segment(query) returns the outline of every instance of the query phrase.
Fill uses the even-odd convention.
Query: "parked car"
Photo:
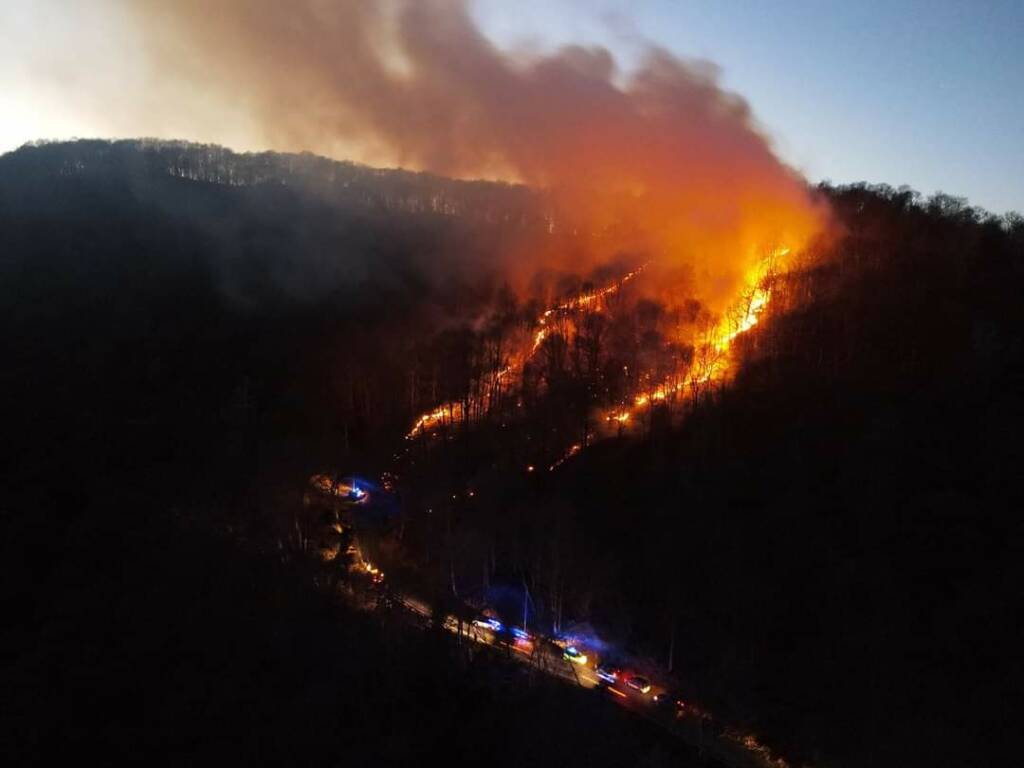
[[[626,681],[626,685],[642,693],[648,693],[651,688],[651,684],[649,680],[642,676],[631,676]]]
[[[586,655],[582,653],[573,646],[568,646],[563,652],[563,658],[572,663],[580,665],[586,664],[588,659]]]
[[[659,708],[669,712],[679,712],[683,710],[685,705],[683,699],[672,691],[663,691],[654,695],[653,700]]]
[[[480,616],[473,620],[473,625],[479,628],[487,629],[494,632],[501,632],[503,629],[503,625],[501,621],[496,618],[487,616]]]
[[[623,671],[618,666],[610,662],[602,662],[597,666],[596,671],[597,676],[602,682],[613,684],[618,682]]]

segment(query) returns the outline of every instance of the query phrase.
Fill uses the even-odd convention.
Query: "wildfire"
[[[650,262],[647,262],[636,269],[623,275],[619,280],[602,288],[586,292],[557,304],[543,312],[538,321],[539,329],[535,332],[531,348],[517,362],[507,365],[495,374],[495,378],[500,381],[511,374],[518,374],[527,362],[531,360],[550,333],[548,323],[551,317],[557,313],[568,313],[596,306],[603,300],[615,293],[645,270]],[[460,400],[442,404],[420,416],[406,435],[406,439],[412,439],[423,434],[429,434],[444,425],[464,420],[468,414],[465,406]],[[478,403],[473,403],[471,409],[472,413],[482,413],[487,411],[490,404],[490,391],[485,391]]]
[[[683,378],[674,377],[636,395],[625,405],[616,407],[604,415],[604,421],[610,425],[627,426],[640,410],[701,386],[725,379],[732,366],[730,353],[734,340],[756,326],[771,300],[771,287],[766,278],[778,259],[789,254],[790,248],[780,248],[772,251],[750,278],[732,308],[706,333],[698,351],[698,361]],[[559,313],[569,313],[596,306],[647,269],[648,263],[626,274],[617,281],[599,289],[588,291],[554,305],[542,313],[529,350],[495,374],[496,380],[520,374],[526,363],[533,358],[551,332],[550,321]],[[464,420],[471,415],[488,412],[492,390],[486,388],[476,401],[444,403],[420,416],[407,435],[407,439],[434,432],[442,426]],[[580,449],[574,445],[568,454],[551,465],[552,470]]]
[[[446,423],[452,423],[457,419],[461,419],[464,410],[461,402],[453,402],[443,404],[419,417],[406,437],[410,439],[424,432],[429,432]]]
[[[736,328],[728,333],[725,338],[717,342],[719,348],[727,347],[736,336],[746,332],[756,325],[758,321],[758,317],[767,305],[770,298],[770,293],[765,289],[758,287],[755,290],[746,312],[742,319]]]
[[[547,336],[548,330],[542,326],[535,334],[534,341],[531,351],[531,355],[536,352]],[[543,326],[544,321],[542,318],[541,322]]]
[[[369,562],[364,560],[358,569],[370,576],[371,580],[376,584],[383,582],[384,578],[383,572]]]
[[[733,307],[707,334],[701,350],[701,364],[694,366],[683,380],[663,382],[652,390],[635,396],[630,407],[613,409],[605,415],[605,422],[626,425],[637,411],[668,399],[671,395],[680,394],[691,388],[724,379],[730,370],[731,362],[729,355],[733,341],[757,325],[771,298],[770,286],[766,284],[766,278],[778,259],[791,253],[787,246],[772,251],[755,272]]]
[[[652,401],[656,402],[665,400],[669,394],[682,388],[681,385],[675,387],[671,387],[667,384],[661,384],[654,391],[649,394],[644,394],[637,396],[634,400],[635,407],[642,407],[647,405]]]
[[[624,275],[620,280],[601,289],[581,294],[568,301],[562,303],[544,313],[541,320],[542,325],[555,310],[570,311],[590,306],[610,295],[616,293],[625,284],[640,274],[649,266],[650,262],[646,262],[635,270]]]
[[[621,287],[639,275],[648,267],[650,262],[646,262],[636,269],[626,274],[618,281],[598,290],[586,292],[546,310],[540,317],[539,322],[540,327],[534,337],[534,341],[528,357],[532,357],[548,335],[547,320],[556,312],[570,312],[596,305],[600,301],[620,290]]]
[[[718,326],[713,336],[715,348],[721,351],[728,350],[733,340],[753,328],[759,321],[760,316],[766,308],[771,298],[770,286],[765,285],[766,274],[775,267],[777,260],[786,256],[791,252],[787,246],[771,251],[734,308]]]

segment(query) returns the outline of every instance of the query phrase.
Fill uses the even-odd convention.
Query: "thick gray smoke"
[[[335,153],[340,146],[365,158],[462,177],[504,177],[553,189],[563,212],[594,233],[627,219],[656,256],[688,265],[709,295],[726,291],[748,272],[760,248],[777,244],[800,245],[816,231],[822,220],[800,177],[776,158],[743,99],[718,87],[713,65],[686,62],[664,50],[651,48],[636,71],[620,73],[609,50],[572,46],[524,60],[500,50],[478,30],[465,3],[455,0],[332,1],[205,0],[140,0],[131,4],[156,70],[170,82],[185,82],[212,98],[232,103],[254,122],[270,145]]]

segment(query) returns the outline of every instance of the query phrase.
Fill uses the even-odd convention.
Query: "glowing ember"
[[[549,471],[553,471],[567,460],[581,451],[583,446],[579,442],[571,446],[565,455],[564,455],[549,466]]]
[[[773,754],[769,748],[761,742],[755,735],[741,732],[734,728],[725,728],[725,734],[726,738],[740,745],[755,757],[760,764],[772,768],[789,768],[788,762],[784,759]]]

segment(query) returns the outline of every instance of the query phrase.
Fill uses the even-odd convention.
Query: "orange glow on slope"
[[[648,266],[649,262],[626,274],[619,280],[602,288],[582,293],[568,300],[562,302],[544,311],[538,321],[540,328],[536,331],[531,348],[519,356],[517,360],[497,372],[496,379],[501,380],[510,375],[517,375],[522,372],[523,366],[532,359],[549,334],[548,320],[557,313],[569,313],[597,306],[601,301],[616,293],[627,283],[643,272]],[[490,390],[485,390],[483,396],[478,398],[479,402],[470,402],[470,413],[467,414],[464,403],[460,401],[444,403],[418,417],[405,438],[411,439],[423,434],[428,434],[445,425],[467,420],[467,416],[486,413],[490,406]]]
[[[723,336],[715,341],[716,347],[721,350],[727,349],[733,340],[738,336],[746,332],[756,325],[758,321],[758,317],[767,305],[770,299],[770,292],[760,287],[755,287],[747,306],[739,322],[732,328],[727,330]]]
[[[790,254],[791,248],[783,247],[772,251],[750,278],[731,308],[708,332],[699,350],[701,356],[684,379],[674,382],[664,381],[652,390],[635,396],[630,406],[620,406],[606,413],[603,421],[624,426],[641,410],[655,403],[662,402],[672,396],[711,382],[723,381],[729,375],[734,364],[730,354],[733,341],[756,326],[771,299],[770,287],[765,284],[767,276],[777,265],[778,260]]]
[[[640,274],[648,267],[650,262],[647,262],[633,271],[626,274],[617,282],[598,290],[584,293],[558,305],[553,309],[547,310],[542,317],[541,323],[543,324],[547,317],[556,310],[569,311],[587,307],[616,292],[625,284]]]
[[[537,350],[546,338],[548,332],[546,328],[542,327],[536,332],[533,345],[532,347],[531,354]],[[544,322],[542,318],[542,323]]]
[[[453,423],[457,419],[461,420],[463,412],[463,406],[461,402],[452,402],[443,404],[419,417],[406,437],[411,438],[423,432],[429,432],[447,423]]]
[[[772,250],[751,273],[729,310],[706,332],[698,350],[699,358],[683,378],[663,381],[651,390],[639,393],[627,404],[611,409],[603,415],[603,422],[623,428],[634,421],[639,411],[710,383],[726,380],[734,365],[731,350],[734,340],[754,328],[771,301],[771,290],[766,279],[780,260],[790,254],[788,246]],[[600,289],[588,291],[545,310],[538,320],[539,328],[534,335],[531,348],[496,374],[497,379],[519,375],[524,365],[536,354],[549,334],[551,318],[558,313],[569,313],[594,306],[643,272],[647,263],[617,281]],[[483,396],[469,402],[469,414],[463,401],[447,402],[421,415],[415,422],[406,437],[410,439],[487,412],[490,406],[490,390],[485,388]],[[553,470],[576,451],[571,450],[549,468]]]

